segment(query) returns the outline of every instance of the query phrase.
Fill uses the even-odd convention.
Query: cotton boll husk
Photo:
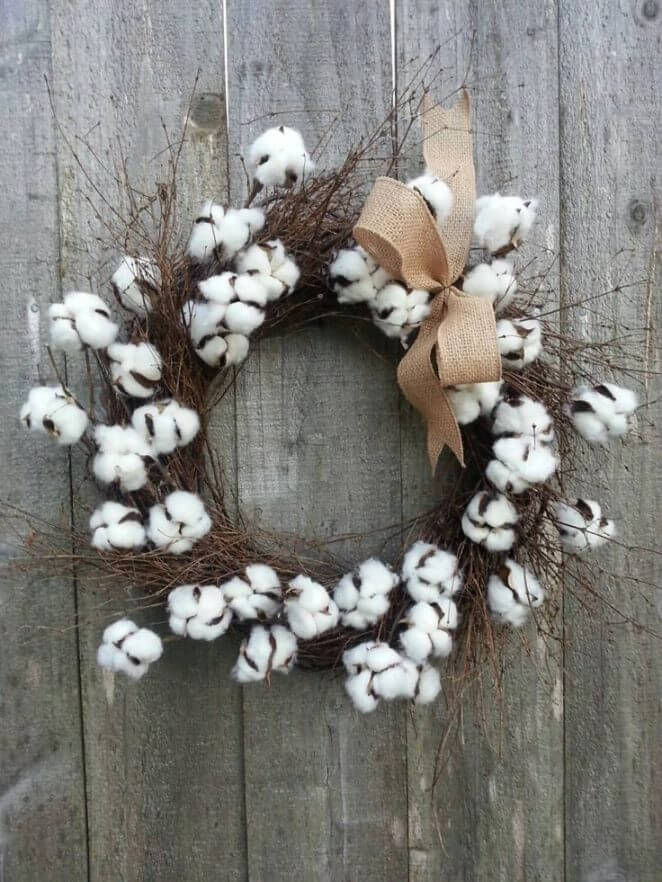
[[[157,264],[148,258],[135,258],[125,255],[111,278],[111,285],[118,300],[125,308],[141,316],[145,316],[153,307],[151,298],[157,295],[161,282],[160,270]]]
[[[416,704],[429,704],[437,698],[441,691],[441,682],[438,670],[430,665],[425,664],[420,668],[414,699]]]
[[[50,305],[48,310],[49,320],[49,343],[54,348],[66,352],[80,351],[84,345],[76,329],[73,316],[63,303],[55,303]]]
[[[476,212],[474,224],[474,232],[479,244],[494,254],[510,247],[516,247],[526,239],[535,219],[537,200],[524,200],[515,196],[502,196],[497,193],[490,196],[479,197],[476,202]]]
[[[229,272],[224,272],[221,274],[211,276],[199,282],[198,287],[201,295],[208,301],[221,305],[227,305],[236,298],[234,283],[237,277],[235,273]]]
[[[79,441],[87,428],[88,418],[86,413],[62,387],[62,385],[50,387],[33,387],[29,392],[27,402],[21,407],[20,420],[31,430],[45,433],[56,439],[59,445],[70,445]]]
[[[248,152],[248,166],[253,180],[262,186],[277,187],[291,186],[302,181],[306,175],[313,171],[315,165],[306,150],[302,136],[297,130],[282,125],[268,130],[261,134],[251,145]]]
[[[494,454],[500,461],[529,484],[543,483],[553,475],[558,466],[558,459],[548,446],[542,443],[535,444],[529,437],[517,437],[499,438],[493,445]]]
[[[495,312],[499,312],[512,302],[517,289],[517,284],[512,271],[512,264],[505,260],[495,260],[490,264],[482,263],[473,268],[465,275],[462,287],[463,292],[467,295],[481,297],[490,300],[494,306]]]
[[[356,674],[348,676],[345,681],[345,689],[355,707],[362,713],[369,713],[375,710],[378,704],[378,699],[372,694],[371,689],[372,673],[368,670],[364,670]]]
[[[438,226],[443,225],[450,215],[454,202],[454,196],[448,185],[442,180],[427,171],[426,173],[407,182],[407,186],[416,192],[422,197],[435,221]]]
[[[254,306],[240,302],[234,302],[227,307],[224,320],[227,327],[230,331],[249,337],[264,321],[265,315],[262,310]]]
[[[543,404],[524,395],[510,394],[498,403],[495,409],[492,429],[493,435],[524,435],[529,436],[537,442],[549,443],[554,440],[553,420]]]

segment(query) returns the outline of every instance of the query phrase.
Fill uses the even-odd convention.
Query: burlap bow
[[[386,177],[378,178],[366,202],[354,232],[355,239],[377,262],[409,287],[439,292],[432,302],[430,315],[421,325],[416,340],[398,366],[398,382],[405,396],[423,415],[427,424],[427,448],[433,472],[443,447],[448,446],[464,466],[462,437],[445,388],[466,383],[493,381],[501,378],[501,364],[497,345],[494,312],[490,302],[481,298],[465,296],[453,286],[465,266],[472,237],[475,191],[469,93],[464,92],[452,109],[445,111],[440,107],[423,105],[423,152],[428,170],[448,184],[454,195],[453,209],[445,224],[439,229],[420,195],[400,182]]]

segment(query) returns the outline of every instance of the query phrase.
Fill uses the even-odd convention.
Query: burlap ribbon
[[[458,102],[449,110],[423,104],[423,152],[428,170],[448,184],[454,195],[453,211],[439,230],[421,195],[399,182],[383,176],[377,179],[354,229],[355,239],[377,262],[409,287],[439,292],[432,302],[430,315],[421,325],[416,340],[398,366],[398,382],[405,396],[423,415],[427,424],[427,448],[433,472],[443,447],[448,446],[464,466],[462,437],[445,388],[466,383],[494,381],[502,376],[493,308],[488,300],[464,295],[452,286],[465,267],[472,236],[475,195],[475,182],[468,93],[464,92]]]

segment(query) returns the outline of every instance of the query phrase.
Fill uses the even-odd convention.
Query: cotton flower
[[[281,240],[272,240],[263,245],[253,245],[238,253],[235,259],[235,264],[238,274],[255,274],[260,283],[266,288],[268,301],[272,302],[289,293],[295,288],[300,276],[300,271],[294,260],[286,253]]]
[[[364,630],[378,621],[388,611],[391,592],[398,582],[398,576],[385,564],[373,557],[361,563],[352,573],[345,574],[334,590],[334,599],[341,613],[343,626],[359,630]]]
[[[138,627],[135,623],[127,619],[121,619],[106,628],[103,634],[102,642],[97,651],[97,662],[102,668],[114,672],[121,672],[136,680],[141,678],[148,670],[149,666],[161,657],[163,649],[161,639],[151,630]]]
[[[508,558],[500,568],[499,572],[490,576],[488,581],[487,592],[488,606],[496,622],[518,627],[524,624],[528,618],[531,610],[540,607],[544,600],[544,590],[532,572]]]
[[[371,306],[374,322],[386,336],[399,339],[404,343],[413,329],[419,326],[429,313],[430,292],[420,289],[408,290],[398,282],[392,282],[385,285],[378,293]]]
[[[200,420],[196,411],[182,406],[176,401],[172,399],[167,399],[143,406],[133,412],[131,420],[133,428],[150,444],[154,454],[171,454],[176,448],[186,446],[194,439],[200,429]]]
[[[137,344],[128,344],[114,343],[108,347],[107,351],[110,361],[110,369],[113,382],[122,392],[133,397],[147,398],[153,395],[162,375],[162,363],[160,355],[154,347],[147,343],[142,342]]]
[[[231,260],[236,254],[249,243],[254,234],[264,227],[265,217],[261,209],[254,208],[226,209],[208,200],[202,206],[195,220],[187,248],[187,253],[193,258],[202,262],[210,260],[215,257],[223,261]]]
[[[117,483],[124,492],[132,492],[141,488],[147,481],[147,465],[153,458],[152,448],[142,435],[132,427],[116,425],[98,425],[95,429],[94,438],[98,451],[94,458],[92,466],[95,477],[104,484]]]
[[[453,193],[445,182],[430,173],[426,173],[407,182],[407,186],[416,192],[422,197],[437,225],[442,226],[448,218],[452,210],[454,202]]]
[[[452,638],[451,633],[457,626],[458,616],[456,604],[448,598],[441,598],[433,603],[418,602],[409,609],[403,621],[406,627],[400,634],[400,641],[404,654],[418,665],[422,664],[430,655],[437,657],[447,657],[452,649]]]
[[[434,603],[439,602],[442,597],[451,597],[461,589],[463,582],[462,576],[459,571],[457,557],[433,544],[417,540],[406,553],[403,560],[402,575],[408,593],[413,600]]]
[[[196,494],[184,491],[174,491],[165,498],[164,503],[152,506],[149,511],[149,524],[147,530],[148,539],[158,548],[164,549],[167,553],[178,554],[190,551],[196,541],[204,536],[211,528],[212,523],[201,499]]]
[[[51,387],[34,387],[30,390],[27,401],[20,410],[20,418],[26,427],[34,431],[47,433],[62,445],[71,445],[80,440],[88,425],[87,413],[78,405],[70,394],[60,385]]]
[[[285,611],[290,629],[299,638],[305,640],[313,639],[323,633],[336,627],[339,619],[339,608],[322,585],[306,576],[299,575],[289,583],[289,588],[284,605]]]
[[[137,508],[128,507],[113,501],[107,501],[93,513],[90,519],[90,528],[92,532],[91,545],[100,550],[136,549],[145,545],[146,537],[141,515]]]
[[[502,381],[468,384],[461,384],[445,388],[456,419],[460,425],[468,424],[483,416],[489,416],[492,412],[501,395]]]
[[[337,295],[339,304],[372,303],[381,289],[391,280],[391,276],[384,270],[359,246],[341,249],[329,268],[329,283],[331,288]]]
[[[497,322],[497,340],[503,367],[507,370],[520,370],[534,361],[540,356],[542,349],[542,332],[540,322],[534,319],[509,320],[503,319]]]
[[[480,197],[476,202],[476,214],[474,224],[474,233],[480,246],[487,248],[492,254],[507,250],[512,247],[517,247],[526,239],[535,219],[537,204],[536,200],[524,200],[515,196],[502,196],[497,193],[492,195]]]
[[[461,525],[466,536],[473,541],[484,546],[490,552],[508,551],[512,546],[516,537],[517,513],[511,502],[503,494],[484,491],[478,493],[473,497],[463,515]]]
[[[565,550],[571,552],[575,551],[579,552],[600,547],[616,534],[615,522],[603,516],[601,507],[596,501],[590,500],[578,499],[571,503],[558,503],[554,506],[553,515],[554,522],[560,536],[561,543]]]
[[[272,672],[287,674],[293,667],[296,657],[296,637],[288,628],[278,625],[267,627],[259,625],[252,628],[249,637],[242,642],[238,658],[232,672],[233,678],[241,683],[256,682],[269,677]]]
[[[517,284],[513,271],[512,265],[508,260],[496,259],[489,264],[481,263],[466,273],[462,286],[463,292],[467,295],[489,299],[492,303],[496,312],[503,310],[514,298],[517,288]]]
[[[232,620],[232,611],[227,605],[223,592],[217,585],[201,585],[194,584],[178,586],[168,594],[169,626],[174,633],[194,639],[211,641],[226,633]]]
[[[303,181],[304,177],[313,171],[314,163],[306,150],[302,136],[297,130],[284,126],[279,126],[263,132],[250,146],[247,157],[249,171],[254,182],[259,187],[289,187]]]
[[[95,349],[104,349],[113,342],[118,332],[118,326],[110,320],[110,311],[102,299],[96,295],[84,292],[71,292],[65,296],[63,303],[52,304],[48,311],[50,321],[49,332],[51,347],[69,352],[81,350],[85,346]]]
[[[487,465],[486,475],[493,485],[503,492],[522,493],[535,484],[542,483],[549,479],[558,467],[558,458],[546,443],[537,443],[528,436],[516,436],[497,439],[492,447],[496,458]]]
[[[419,675],[417,667],[411,660],[404,657],[384,642],[367,641],[349,649],[343,654],[343,663],[349,675],[344,686],[358,710],[365,712],[369,712],[375,709],[380,698],[391,700],[397,698],[414,698]]]
[[[145,315],[153,309],[153,302],[159,294],[161,283],[160,269],[154,261],[148,258],[135,258],[124,255],[118,268],[111,278],[111,284],[118,301],[127,309],[141,316]]]
[[[549,443],[554,440],[554,431],[552,418],[543,404],[528,397],[514,392],[507,392],[494,409],[492,431],[494,435],[521,435],[528,436],[536,442]]]
[[[567,411],[571,417],[575,430],[591,443],[607,444],[610,439],[624,436],[630,428],[632,416],[638,406],[638,399],[634,391],[609,383],[602,383],[593,387],[579,386],[573,391]]]
[[[239,620],[257,619],[262,620],[273,618],[281,608],[282,598],[282,591],[278,574],[270,567],[263,564],[251,564],[245,568],[245,579],[237,576],[224,583],[220,587],[229,606]]]

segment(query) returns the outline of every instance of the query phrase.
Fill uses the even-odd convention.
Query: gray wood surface
[[[113,614],[140,605],[138,586],[115,595],[58,576],[3,580],[0,680],[0,880],[183,880],[456,882],[659,882],[662,871],[660,798],[653,781],[660,764],[660,640],[627,624],[609,626],[566,596],[562,623],[569,645],[560,659],[539,643],[513,643],[501,700],[496,702],[490,676],[467,695],[455,750],[437,791],[431,789],[438,742],[449,719],[443,703],[415,714],[393,704],[366,718],[349,708],[339,678],[300,672],[242,691],[227,679],[237,644],[169,644],[163,661],[138,685],[101,675],[93,661],[100,629]],[[273,121],[299,126],[310,146],[340,117],[319,165],[329,166],[388,109],[393,78],[402,88],[419,61],[442,43],[437,97],[448,95],[465,77],[473,91],[478,188],[528,193],[543,201],[536,235],[519,263],[561,250],[561,292],[565,303],[637,278],[649,281],[614,295],[600,310],[568,310],[568,321],[588,337],[650,326],[643,354],[648,370],[659,372],[659,249],[660,4],[580,4],[574,0],[493,3],[395,1],[353,3],[348,0],[245,0],[107,4],[101,0],[31,0],[0,7],[0,115],[5,146],[0,157],[3,302],[9,305],[1,342],[4,479],[0,496],[54,522],[71,516],[67,463],[62,453],[21,432],[14,417],[29,385],[50,375],[36,342],[43,328],[34,309],[75,286],[106,293],[114,256],[96,210],[81,197],[91,191],[67,139],[100,189],[115,199],[114,184],[82,141],[108,166],[122,153],[138,182],[150,188],[162,177],[163,121],[174,138],[180,133],[198,67],[200,95],[182,155],[179,201],[183,229],[202,198],[242,200],[241,149]],[[351,336],[346,324],[324,324],[260,343],[240,375],[236,395],[214,413],[214,429],[225,452],[230,485],[250,520],[313,538],[376,531],[331,546],[350,563],[370,553],[393,553],[401,525],[424,509],[452,478],[450,463],[430,482],[419,418],[402,402],[394,381],[395,350],[369,329]],[[642,412],[637,436],[608,460],[584,459],[631,545],[654,547],[660,499],[658,405]],[[661,581],[653,555],[617,549],[596,562],[622,577],[603,582],[615,606],[660,631],[649,584]],[[2,555],[15,554],[16,524],[1,522]],[[660,396],[659,380],[651,374],[643,391],[652,402]],[[59,132],[49,112],[43,75],[50,79]],[[144,609],[136,616],[163,625],[163,610]],[[74,460],[72,475],[77,487],[84,463]],[[70,629],[78,608],[82,627]],[[72,383],[83,381],[70,362]],[[401,172],[418,171],[415,158]]]

